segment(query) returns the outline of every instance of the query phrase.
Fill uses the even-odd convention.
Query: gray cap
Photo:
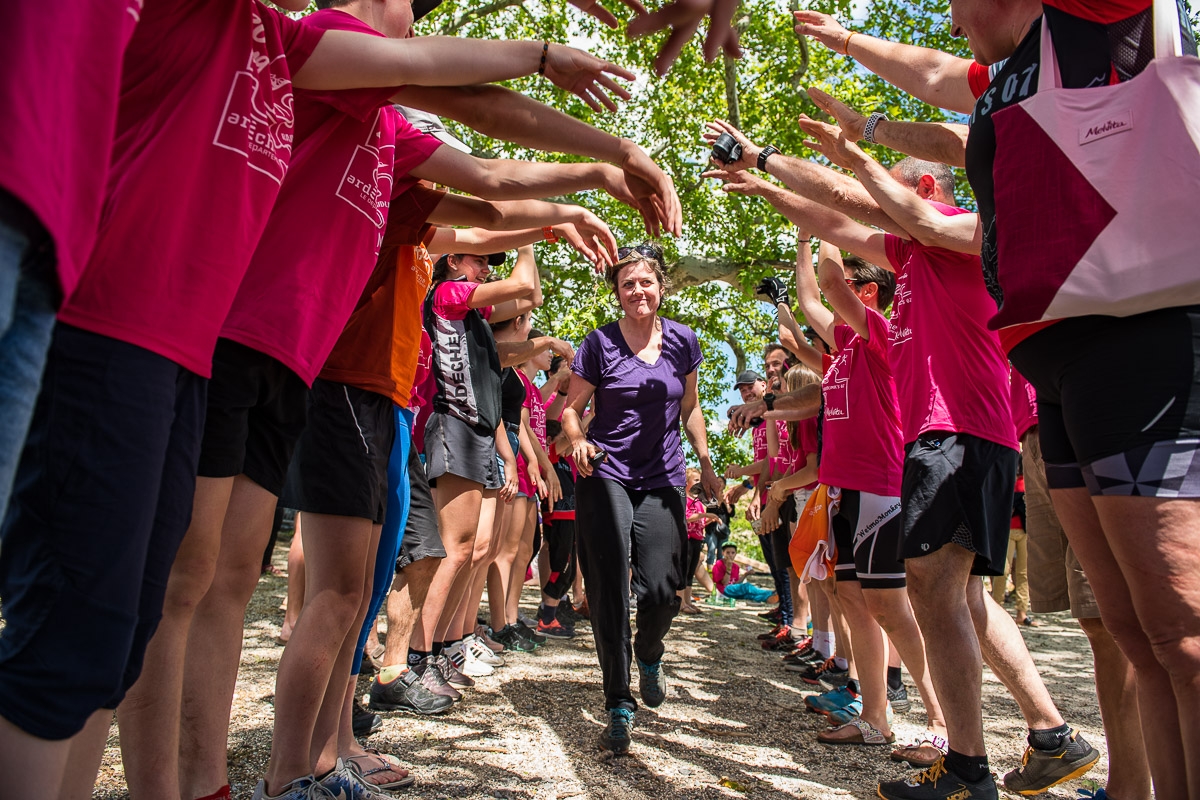
[[[738,374],[737,378],[734,384],[735,388],[744,385],[750,385],[756,382],[765,380],[760,374],[752,370],[746,370]]]
[[[430,113],[396,104],[395,107],[415,129],[423,133],[433,136],[445,144],[455,149],[468,154],[472,152],[470,147],[447,131],[440,118]]]

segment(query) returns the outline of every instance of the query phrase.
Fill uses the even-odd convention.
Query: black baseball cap
[[[765,381],[765,379],[758,373],[752,370],[746,370],[738,374],[738,375],[734,385],[735,388],[744,385],[751,385],[758,381]]]
[[[504,264],[507,259],[507,252],[493,253],[486,256],[489,267],[496,267]],[[435,264],[435,268],[444,266],[450,254],[443,254]]]

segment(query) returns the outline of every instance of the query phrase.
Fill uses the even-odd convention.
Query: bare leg
[[[262,555],[271,532],[277,497],[244,476],[236,477],[221,533],[221,547],[211,587],[197,606],[188,635],[187,655],[184,663],[180,741],[180,790],[186,800],[214,793],[228,783],[227,764],[228,727],[240,658],[245,611],[259,580]]]
[[[58,796],[60,800],[91,800],[93,791],[113,718],[113,711],[109,709],[100,709],[89,718],[82,731],[70,740],[69,768],[65,772],[62,787]]]
[[[188,634],[196,608],[211,585],[220,549],[222,529],[235,485],[235,479],[197,477],[192,518],[169,575],[161,620],[148,645],[141,674],[120,705],[117,713],[126,783],[133,798],[176,798],[180,797],[179,766],[180,718]]]
[[[0,770],[5,776],[5,790],[11,797],[23,800],[57,800],[69,758],[72,740],[50,740],[40,739],[25,732],[0,716]]]
[[[288,552],[288,574],[287,607],[279,638],[284,645],[289,639],[303,606],[305,582],[305,567],[303,545],[301,531],[301,513],[297,513],[295,530]]]
[[[489,566],[487,581],[489,604],[489,622],[493,631],[499,631],[512,620],[507,618],[507,610],[509,590],[513,570],[512,566],[515,561],[523,519],[517,512],[520,503],[526,502],[519,499],[509,503],[499,503],[496,514],[496,536],[497,548],[493,563]]]
[[[441,559],[425,558],[410,564],[398,571],[387,601],[388,633],[385,645],[384,666],[397,666],[406,664],[408,650],[415,624],[421,613],[429,587]]]
[[[853,661],[856,665],[862,693],[862,719],[886,735],[890,734],[887,715],[885,639],[879,625],[869,610],[859,581],[841,581],[838,585],[838,598],[848,624],[854,631],[852,642]]]
[[[442,542],[447,555],[440,563],[432,581],[421,616],[421,625],[414,628],[412,641],[419,650],[429,651],[436,635],[446,630],[438,626],[446,608],[455,611],[465,587],[458,579],[470,564],[482,498],[482,489],[480,484],[447,473],[438,478],[438,486],[434,496]]]
[[[793,628],[799,631],[799,635],[805,635],[807,630],[810,616],[810,603],[807,588],[800,580],[794,569],[789,567],[787,571],[791,589],[793,608]]]
[[[457,640],[474,631],[475,625],[489,566],[499,546],[493,540],[493,533],[497,502],[497,491],[485,490],[482,499],[470,574],[470,583],[448,627],[444,640]]]
[[[510,578],[506,596],[506,619],[514,623],[518,618],[520,598],[528,566],[533,554],[533,542],[536,525],[536,506],[533,500],[518,500],[514,502],[516,506],[513,517],[513,526],[520,524],[520,536],[517,540],[517,547],[514,560],[510,568]]]
[[[886,633],[893,653],[898,655],[896,667],[901,659],[906,664],[920,693],[926,709],[929,729],[939,735],[946,736],[946,722],[928,670],[925,645],[904,588],[890,589],[869,589],[862,592],[869,610]]]

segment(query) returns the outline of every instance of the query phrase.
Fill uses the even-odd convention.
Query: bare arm
[[[969,129],[966,125],[939,122],[935,123],[896,121],[881,118],[874,129],[874,140],[887,147],[920,159],[937,162],[959,167],[965,167],[965,149]],[[837,120],[838,125],[848,140],[857,141],[862,140],[868,118],[843,102],[816,88],[809,88],[808,93],[817,105]],[[801,115],[801,127],[807,131],[805,124],[806,117]]]
[[[564,411],[561,418],[564,434],[570,443],[571,453],[580,477],[589,477],[594,469],[590,460],[599,451],[597,447],[586,440],[582,420],[587,406],[595,392],[595,386],[584,380],[577,375],[573,375]]]
[[[683,397],[681,403],[681,414],[685,433],[700,464],[701,472],[701,484],[710,500],[720,497],[725,485],[717,476],[714,470],[707,443],[707,429],[699,399],[698,388],[698,373],[694,371],[686,376]]]
[[[822,304],[815,275],[811,263],[810,253],[807,240],[798,243],[795,273],[797,302],[807,321],[824,341],[832,346],[834,341],[833,335],[834,315]],[[816,370],[820,375],[821,370],[819,366]]]
[[[821,388],[819,384],[812,384],[794,392],[776,396],[773,404],[776,410],[806,412],[808,416],[815,416],[819,411],[821,399]],[[729,428],[736,432],[747,430],[750,420],[761,417],[768,412],[765,401],[756,401],[731,408]]]
[[[495,431],[496,445],[497,452],[504,464],[505,470],[505,482],[499,493],[500,498],[506,502],[513,500],[518,490],[516,457],[512,451],[504,423],[500,422]]]
[[[814,11],[798,11],[794,13],[796,34],[810,36],[836,52],[851,56],[867,69],[909,94],[932,105],[962,113],[971,113],[975,102],[967,77],[971,61],[938,50],[882,40],[857,32],[853,36],[829,15]]]
[[[869,339],[866,307],[846,282],[846,275],[840,251],[829,243],[822,242],[819,251],[819,286],[826,300],[840,318],[865,340]]]
[[[780,302],[777,306],[778,316],[778,331],[781,344],[797,357],[800,362],[819,374],[822,370],[822,353],[807,342],[799,325],[790,307]]]
[[[565,353],[570,352],[570,345],[555,337],[543,336],[522,341],[510,342],[496,342],[502,367],[524,363],[536,355],[548,349],[566,357]]]
[[[505,300],[485,304],[494,306],[490,319],[495,322],[510,319],[540,306],[543,300],[541,289],[540,276],[531,246],[519,248],[517,257],[509,279],[521,285],[530,287],[527,294],[510,297]],[[488,283],[480,286],[474,294],[487,287],[496,285],[496,283]],[[507,281],[498,281],[501,285]]]

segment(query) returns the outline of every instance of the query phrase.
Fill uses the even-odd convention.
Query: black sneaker
[[[801,680],[811,685],[819,685],[823,683],[838,688],[845,686],[849,678],[848,668],[838,668],[835,659],[831,657],[822,663],[813,665],[800,673]]]
[[[556,619],[561,623],[569,627],[585,618],[576,612],[571,604],[568,600],[567,602],[560,602],[556,609]]]
[[[449,696],[437,694],[431,691],[422,683],[419,675],[412,669],[408,669],[390,683],[381,683],[378,678],[372,681],[369,692],[368,708],[375,711],[407,711],[424,715],[440,714],[452,707],[455,702]]]
[[[639,689],[641,697],[646,706],[653,708],[660,706],[665,700],[667,684],[663,670],[661,660],[654,664],[647,664],[636,658],[636,661],[640,674],[639,683]]]
[[[366,737],[382,729],[383,721],[380,716],[363,708],[359,700],[355,700],[352,715],[352,729],[355,736],[361,738]]]
[[[897,713],[906,713],[911,709],[911,705],[906,688],[901,684],[900,688],[894,689],[889,686],[887,689],[887,698],[893,711]]]
[[[519,619],[514,625],[522,636],[539,646],[545,643],[547,637],[537,632],[523,621]]]
[[[522,636],[514,625],[507,625],[501,629],[492,633],[493,640],[502,645],[508,650],[523,652],[531,652],[536,648],[536,644]]]
[[[880,782],[877,788],[877,795],[884,800],[998,800],[998,792],[993,775],[989,773],[980,781],[975,783],[969,782],[947,771],[943,757],[927,769],[902,781]]]
[[[1058,784],[1081,776],[1090,770],[1101,754],[1073,729],[1057,750],[1049,751],[1040,750],[1027,746],[1021,767],[1004,775],[1003,784],[1007,790],[1022,795],[1034,795],[1039,794]]]
[[[778,624],[782,622],[782,609],[777,606],[777,607],[768,611],[758,613],[757,616],[765,620]]]
[[[436,656],[427,656],[420,663],[410,668],[419,676],[423,687],[436,694],[448,697],[453,701],[459,701],[462,697],[461,693],[447,682],[436,662]]]
[[[434,663],[436,667],[442,674],[448,684],[457,690],[474,687],[475,683],[473,679],[463,674],[445,654],[434,656]]]
[[[611,751],[615,755],[624,755],[629,751],[632,730],[634,726],[634,712],[624,708],[608,709],[609,721],[599,737],[599,744],[602,749]]]

